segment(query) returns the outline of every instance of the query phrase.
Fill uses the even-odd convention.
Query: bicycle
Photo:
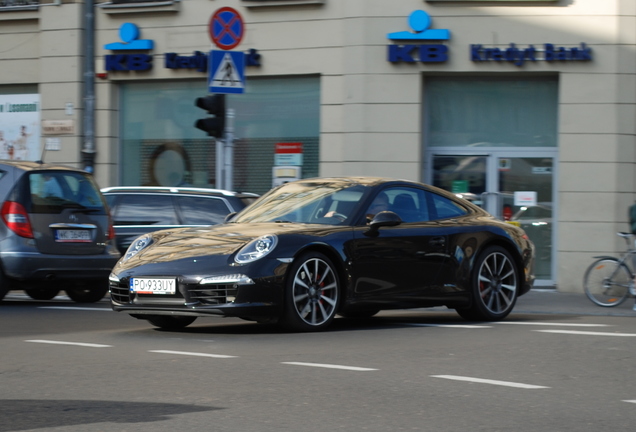
[[[634,273],[631,266],[627,262],[630,257],[636,255],[636,249],[633,240],[634,235],[629,233],[620,232],[616,234],[621,237],[626,241],[627,247],[627,251],[618,258],[610,256],[601,256],[588,267],[584,276],[584,289],[587,296],[592,302],[600,306],[607,307],[612,307],[617,306],[624,302],[630,295],[635,297],[636,291],[634,284]]]

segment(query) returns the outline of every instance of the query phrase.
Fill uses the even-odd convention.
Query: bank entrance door
[[[555,210],[554,206],[555,188],[555,157],[544,152],[508,152],[503,151],[469,154],[445,154],[441,152],[435,152],[429,160],[432,166],[427,171],[431,177],[428,182],[438,187],[461,195],[503,220],[522,227],[536,246],[536,259],[535,272],[537,280],[535,286],[554,286],[554,240]]]

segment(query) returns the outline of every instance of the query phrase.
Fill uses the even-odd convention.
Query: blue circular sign
[[[211,17],[209,25],[209,31],[212,42],[219,48],[225,50],[230,50],[238,45],[241,41],[244,34],[244,24],[241,16],[235,9],[228,7],[224,7],[217,10]]]

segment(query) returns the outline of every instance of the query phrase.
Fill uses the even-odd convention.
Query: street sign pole
[[[243,19],[238,11],[230,7],[222,7],[214,12],[209,22],[208,29],[211,41],[223,51],[213,50],[209,52],[209,61],[208,92],[218,94],[240,94],[245,92],[245,53],[230,51],[240,43],[244,35],[245,27]],[[225,118],[224,141],[216,140],[216,187],[222,189],[233,190],[233,170],[234,128],[235,110],[226,108]]]
[[[225,175],[224,189],[229,190],[233,190],[233,163],[234,155],[233,157],[234,127],[234,122],[235,114],[234,109],[227,109],[226,116],[225,152],[225,167],[224,171]]]

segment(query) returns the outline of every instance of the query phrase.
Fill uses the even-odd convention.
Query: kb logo
[[[105,71],[145,71],[152,69],[152,56],[148,54],[119,53],[105,56]],[[113,51],[120,51],[129,52],[135,50],[152,50],[154,46],[154,41],[146,39],[140,39],[140,33],[139,29],[135,24],[129,23],[124,23],[120,28],[119,34],[122,42],[115,42],[104,45],[105,49]]]
[[[402,62],[410,63],[421,62],[427,63],[440,62],[444,62],[448,60],[448,46],[440,44],[424,44],[420,45],[409,44],[405,45],[388,45],[388,61],[395,63]],[[395,41],[406,41],[410,42],[417,41],[441,41],[450,39],[450,31],[446,29],[430,29],[431,19],[428,13],[422,10],[416,10],[410,14],[408,21],[412,31],[400,31],[387,34],[388,39]]]

